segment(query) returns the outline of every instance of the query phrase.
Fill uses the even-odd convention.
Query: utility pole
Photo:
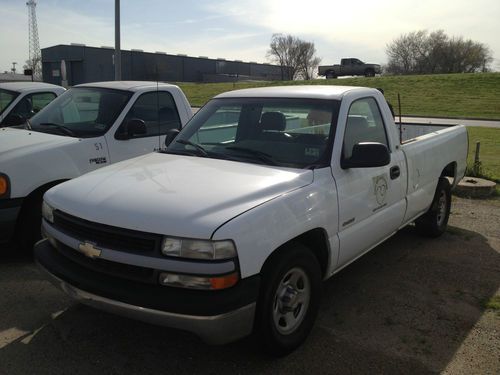
[[[115,0],[115,53],[114,57],[115,73],[115,80],[117,81],[121,80],[121,58],[120,35],[120,0]]]

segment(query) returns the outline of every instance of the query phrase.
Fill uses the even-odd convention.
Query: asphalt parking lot
[[[0,259],[0,374],[86,374],[90,373],[125,374],[145,373],[190,374],[279,374],[402,374],[407,373],[500,374],[500,312],[492,302],[500,300],[500,200],[477,201],[455,198],[448,233],[437,239],[420,238],[410,226],[325,283],[322,303],[317,323],[305,345],[287,357],[275,359],[264,356],[251,338],[221,347],[208,346],[190,334],[122,318],[75,304],[45,280],[29,256],[2,255]]]

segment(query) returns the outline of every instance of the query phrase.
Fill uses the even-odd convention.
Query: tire
[[[429,237],[437,237],[443,234],[446,230],[451,207],[451,188],[447,178],[441,177],[439,180],[431,206],[427,212],[415,221],[415,224],[418,232],[423,235]]]
[[[328,79],[333,79],[337,78],[336,74],[332,71],[328,71],[325,76],[327,80]]]
[[[265,265],[262,274],[262,287],[257,305],[256,322],[256,333],[261,346],[267,353],[273,356],[282,356],[291,352],[304,342],[311,330],[317,315],[321,298],[322,273],[316,256],[304,246],[298,243],[292,243],[281,251]]]
[[[375,74],[374,70],[370,69],[367,69],[365,72],[365,77],[374,77],[375,75]]]

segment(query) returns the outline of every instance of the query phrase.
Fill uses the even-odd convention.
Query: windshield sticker
[[[107,163],[107,161],[106,157],[96,157],[98,158],[93,158],[89,159],[89,164],[94,164],[98,165],[99,164],[103,164]]]

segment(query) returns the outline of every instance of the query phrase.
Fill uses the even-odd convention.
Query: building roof
[[[24,82],[10,82],[0,83],[0,88],[7,90],[19,92],[44,89],[64,89],[60,86],[41,82],[30,82],[32,81],[27,82],[23,81]]]
[[[294,86],[280,86],[244,89],[231,91],[217,95],[216,98],[267,97],[292,98],[334,99],[341,99],[344,94],[351,91],[372,91],[373,89],[363,87],[324,85],[298,85]]]
[[[75,87],[94,87],[114,89],[121,90],[134,91],[138,91],[144,89],[148,89],[159,87],[171,87],[176,85],[174,85],[162,82],[148,81],[108,81],[104,82],[99,82],[87,83],[74,86]]]

